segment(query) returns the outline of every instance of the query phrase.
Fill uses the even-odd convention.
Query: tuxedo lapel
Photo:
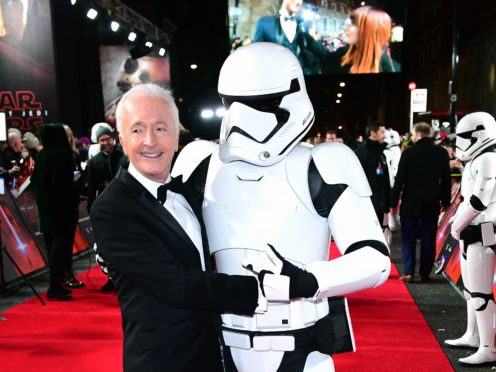
[[[160,202],[125,169],[121,167],[116,177],[116,178],[127,185],[134,193],[140,205],[142,205],[144,209],[148,211],[164,222],[164,230],[168,226],[168,230],[174,233],[179,240],[181,242],[190,249],[192,254],[196,255],[200,264],[200,259],[198,250],[186,232],[178,222],[164,206],[160,204]],[[202,230],[202,239],[203,237],[203,228]]]
[[[207,235],[202,213],[202,199],[192,186],[188,183],[183,183],[183,191],[182,195],[184,196],[188,203],[191,207],[197,218],[201,227],[201,231],[203,251],[205,265],[206,271],[211,271],[211,263],[209,247],[208,242]]]
[[[279,16],[274,16],[274,29],[275,35],[274,35],[276,43],[282,45],[288,45],[290,44],[282,28]]]

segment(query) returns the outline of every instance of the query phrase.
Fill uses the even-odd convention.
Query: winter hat
[[[113,133],[114,132],[110,129],[104,126],[101,126],[96,132],[96,138],[97,142],[98,142],[101,136],[104,135],[108,135],[112,137]]]
[[[104,122],[102,122],[94,124],[91,130],[91,140],[93,143],[97,143],[98,142],[97,135],[98,130],[102,127],[105,127],[112,131],[112,127],[108,124]]]

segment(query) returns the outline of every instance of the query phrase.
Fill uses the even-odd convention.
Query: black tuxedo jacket
[[[91,210],[91,221],[96,241],[102,256],[109,265],[109,271],[117,291],[121,309],[124,334],[124,370],[129,372],[172,371],[214,371],[221,370],[219,347],[219,336],[220,312],[229,312],[252,315],[257,305],[258,291],[256,278],[224,275],[202,270],[199,252],[186,233],[170,213],[125,169],[121,168],[116,177],[96,200]],[[192,198],[192,189],[186,184],[185,196],[197,215],[202,226],[200,199]],[[208,244],[203,233],[204,250],[208,252]],[[209,266],[210,258],[206,255],[205,261]]]
[[[312,38],[305,29],[301,19],[297,18],[297,25],[295,39],[290,43],[282,28],[279,15],[274,16],[266,16],[261,18],[257,21],[254,35],[253,42],[270,42],[282,45],[292,51],[297,57],[305,75],[310,74],[317,74],[321,72],[321,63],[325,62],[329,56],[329,53],[323,45]]]

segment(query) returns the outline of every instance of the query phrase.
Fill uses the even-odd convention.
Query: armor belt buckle
[[[292,336],[253,336],[253,349],[256,351],[270,351],[268,350],[277,351],[293,351],[295,348],[295,338]]]

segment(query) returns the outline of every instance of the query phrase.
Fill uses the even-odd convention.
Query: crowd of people
[[[86,203],[88,214],[94,200],[112,180],[120,166],[124,156],[115,140],[115,130],[106,123],[95,123],[92,138],[93,146],[87,136],[76,138],[68,124],[51,123],[41,125],[37,133],[28,132],[22,133],[18,128],[8,128],[7,139],[0,152],[0,177],[3,181],[6,189],[10,190],[14,196],[18,196],[29,186],[35,195],[39,220],[39,231],[43,233],[49,271],[49,287],[47,298],[64,301],[72,299],[71,293],[72,289],[84,287],[84,283],[76,279],[72,266],[73,258],[73,247],[81,202]],[[114,289],[110,279],[101,291],[108,291]]]

